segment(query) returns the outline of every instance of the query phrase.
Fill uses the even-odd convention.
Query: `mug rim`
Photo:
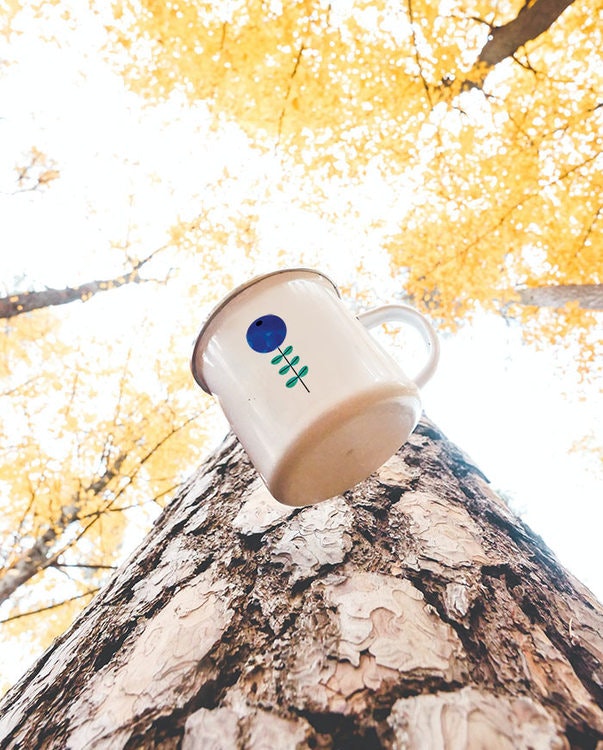
[[[337,286],[330,277],[318,270],[306,267],[297,267],[281,269],[256,276],[239,285],[229,292],[209,313],[196,338],[190,362],[190,366],[193,377],[199,386],[207,393],[211,393],[197,365],[198,354],[204,347],[202,341],[210,325],[221,311],[235,298],[252,286],[269,278],[288,273],[302,273],[321,277],[330,283],[339,298],[341,298],[341,294]]]

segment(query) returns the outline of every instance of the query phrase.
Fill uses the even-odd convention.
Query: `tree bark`
[[[603,739],[603,607],[559,563],[539,538],[510,512],[476,467],[425,418],[405,446],[374,475],[344,495],[311,507],[291,508],[277,504],[264,489],[238,443],[230,436],[166,509],[144,542],[72,626],[6,696],[0,707],[0,748],[279,748],[384,748],[414,750],[596,748]]]
[[[568,303],[577,302],[581,308],[591,310],[603,310],[603,284],[561,284],[559,285],[548,285],[533,287],[527,287],[518,291],[520,302],[525,305],[538,306],[545,306],[557,308],[562,307]]]

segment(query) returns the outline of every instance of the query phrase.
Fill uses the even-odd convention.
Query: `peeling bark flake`
[[[175,594],[132,640],[132,644],[124,644],[125,651],[120,663],[113,663],[95,674],[89,681],[85,690],[71,706],[70,714],[72,730],[69,739],[69,746],[75,748],[114,748],[121,733],[126,733],[129,722],[147,708],[160,704],[169,706],[186,700],[187,692],[195,687],[195,682],[183,677],[192,671],[220,638],[231,619],[233,611],[228,608],[227,583],[214,581],[209,570],[190,582],[188,586]]]
[[[396,523],[395,514],[402,513],[410,519],[410,533],[419,543],[418,549],[421,559],[422,568],[432,568],[434,562],[444,566],[456,568],[491,562],[492,558],[488,556],[482,544],[480,530],[465,508],[447,503],[436,495],[419,491],[405,493],[400,501],[393,506],[394,515],[389,523]]]
[[[202,748],[206,750],[229,750],[238,746],[239,729],[238,722],[239,718],[235,712],[228,708],[217,708],[213,710],[202,708],[189,716],[186,722],[182,746],[182,750],[198,750]]]
[[[551,716],[538,704],[530,698],[524,697],[511,699],[471,688],[464,688],[458,692],[423,695],[397,700],[387,721],[396,734],[392,750],[482,750],[486,748],[500,750],[569,750],[569,745]]]
[[[274,499],[263,483],[257,483],[242,505],[232,523],[233,527],[245,535],[262,533],[286,519],[294,512],[296,508],[283,505]]]
[[[352,515],[344,499],[338,497],[304,509],[289,522],[280,539],[276,542],[271,551],[271,561],[281,563],[286,571],[290,571],[292,583],[310,576],[317,572],[322,565],[334,565],[343,561],[352,544]]]
[[[360,652],[367,651],[374,656],[377,664],[402,672],[420,671],[452,679],[453,674],[460,672],[456,663],[462,654],[462,645],[454,630],[430,611],[421,592],[408,581],[374,573],[355,572],[343,583],[328,587],[327,597],[337,607],[340,631],[339,656],[355,666],[360,666]]]

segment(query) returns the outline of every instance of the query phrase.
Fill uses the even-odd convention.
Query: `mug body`
[[[306,268],[276,272],[256,279],[232,292],[215,310],[197,338],[192,363],[193,374],[200,386],[217,397],[227,418],[274,498],[288,505],[307,505],[337,495],[365,478],[389,458],[407,438],[419,419],[421,408],[418,389],[343,304],[333,283],[324,275]]]

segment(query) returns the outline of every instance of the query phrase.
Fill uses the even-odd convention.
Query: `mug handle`
[[[426,384],[433,374],[439,361],[440,347],[438,338],[430,322],[423,315],[413,308],[405,305],[392,304],[378,307],[358,315],[358,320],[368,329],[372,328],[385,322],[396,321],[404,322],[409,324],[420,332],[427,347],[429,355],[428,361],[413,380],[419,388]]]

